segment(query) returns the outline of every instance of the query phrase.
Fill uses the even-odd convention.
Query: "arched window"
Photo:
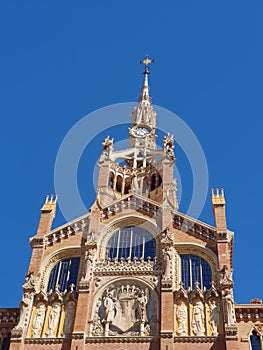
[[[134,257],[147,259],[145,258],[149,257],[154,258],[156,254],[156,243],[154,238],[152,234],[146,230],[140,227],[134,226],[130,226],[128,227],[122,228],[115,231],[109,240],[107,246],[106,257],[113,259],[115,258],[119,260],[122,258],[126,259],[128,258],[133,259]]]
[[[186,255],[181,255],[181,279],[184,285],[185,289],[189,288],[194,289],[195,287],[195,282],[197,281],[199,282],[199,286],[202,290],[205,286],[209,290],[211,286],[212,276],[211,269],[208,263],[202,258],[198,256],[188,254]]]
[[[255,330],[254,329],[250,337],[251,350],[261,350],[260,338]]]
[[[79,256],[75,258],[69,258],[61,260],[54,266],[50,274],[47,290],[47,291],[54,290],[56,285],[60,286],[59,290],[62,292],[66,290],[69,290],[72,283],[76,286],[78,275],[80,260]]]

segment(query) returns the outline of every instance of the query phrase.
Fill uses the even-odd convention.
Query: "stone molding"
[[[221,338],[222,340],[222,337],[204,336],[179,336],[181,337],[177,336],[179,337],[174,337],[174,342],[183,343],[213,343],[217,340]]]
[[[76,331],[72,333],[72,339],[84,339],[85,337],[85,333],[83,332],[76,332]]]
[[[173,338],[173,331],[161,330],[160,333],[160,338]]]
[[[100,261],[96,263],[94,271],[94,276],[105,276],[112,275],[110,276],[119,275],[135,275],[133,274],[140,275],[162,275],[162,265],[154,261],[148,260],[150,261],[131,261],[127,262],[123,261],[117,262],[119,261]]]
[[[42,248],[44,247],[45,239],[44,235],[42,234],[43,235],[38,234],[38,235],[31,238],[30,239],[30,244],[31,248]]]
[[[233,340],[238,339],[238,333],[237,326],[235,325],[231,326],[225,326],[225,337],[226,339],[230,339]]]
[[[62,337],[64,338],[55,337],[57,338],[26,338],[25,340],[25,344],[42,344],[40,345],[46,344],[50,345],[51,344],[60,344],[64,342],[66,338]]]
[[[121,336],[111,337],[96,337],[92,336],[94,337],[88,337],[85,339],[85,343],[150,343],[154,341],[158,341],[160,338],[161,337],[145,336],[135,336],[125,337]]]

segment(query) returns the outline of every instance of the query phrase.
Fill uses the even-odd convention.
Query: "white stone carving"
[[[220,284],[222,288],[227,288],[227,287],[231,288],[233,287],[232,270],[230,272],[226,265],[225,264],[221,270],[219,270],[220,280]]]
[[[24,294],[20,303],[20,310],[19,323],[14,327],[16,330],[20,329],[24,330],[28,323],[30,315],[31,307],[32,309],[33,297],[28,293],[24,293]]]
[[[91,335],[96,336],[102,336],[104,332],[104,329],[100,318],[98,314],[99,313],[95,313],[94,317],[93,318],[92,327],[92,331]]]
[[[217,336],[218,334],[219,318],[220,310],[219,312],[219,307],[216,302],[216,300],[211,300],[213,301],[209,301],[210,313],[210,317],[209,322],[211,326],[212,332],[212,336]]]
[[[147,321],[147,307],[149,295],[149,292],[147,288],[144,293],[143,289],[142,291],[141,289],[140,295],[136,298],[137,300],[137,308],[136,308],[138,312],[139,320],[143,322],[146,321]]]
[[[138,107],[136,107],[132,114],[132,119],[133,123],[138,124],[144,125],[148,125],[154,127],[155,127],[156,112],[154,110],[151,105],[140,104]]]
[[[103,148],[103,152],[100,158],[100,162],[102,162],[106,160],[109,160],[110,155],[113,150],[113,143],[114,139],[112,138],[111,140],[109,136],[107,136],[102,144]]]
[[[40,276],[34,276],[34,274],[33,272],[29,272],[26,276],[24,285],[22,287],[24,292],[34,292],[38,293],[39,291],[39,284]]]
[[[151,301],[150,313],[148,309],[150,296],[149,289],[142,286],[137,282],[129,282],[129,283],[117,282],[104,291],[97,304],[91,324],[92,324],[91,335],[96,336],[101,335],[101,327],[104,327],[104,336],[128,335],[131,336],[139,335],[144,336],[151,333],[153,329],[159,329],[155,323],[157,323],[156,305]]]
[[[34,338],[39,337],[43,326],[45,314],[45,306],[43,303],[39,303],[37,306],[36,311],[32,325],[32,337]]]
[[[134,258],[134,261],[113,261],[107,260],[103,261],[99,261],[95,263],[94,271],[95,275],[109,275],[116,274],[120,275],[135,274],[153,274],[160,275],[162,272],[162,268],[160,263],[155,258],[152,262],[150,259],[146,261],[141,261],[137,258]]]
[[[196,300],[193,307],[192,325],[193,329],[193,333],[197,336],[203,336],[205,332],[204,326],[204,307],[203,303],[199,300]]]
[[[180,300],[179,305],[177,307],[176,314],[178,325],[177,333],[179,336],[183,336],[187,335],[187,308],[184,302],[184,301]]]
[[[165,134],[163,141],[164,146],[164,150],[169,157],[173,160],[175,159],[174,152],[174,136],[169,133],[168,132],[167,137]]]
[[[55,301],[52,305],[52,307],[49,315],[48,324],[48,329],[46,333],[47,337],[55,337],[58,323],[60,315],[61,307],[60,303],[56,302]]]
[[[117,307],[114,300],[113,301],[113,296],[111,292],[109,292],[105,297],[103,301],[104,313],[104,320],[107,322],[111,322],[113,321],[116,314],[117,308]]]
[[[64,325],[63,334],[66,338],[70,333],[71,335],[72,327],[73,323],[75,314],[75,308],[76,306],[74,301],[70,301],[72,302],[69,302],[66,309],[65,320]]]
[[[81,281],[89,281],[91,277],[92,273],[93,265],[93,254],[90,252],[85,252],[85,255],[83,265],[83,270],[82,274]]]
[[[163,253],[163,279],[170,279],[171,277],[171,265],[172,255],[170,249],[166,248]]]
[[[224,316],[225,322],[227,326],[232,326],[236,324],[236,320],[234,307],[234,303],[232,294],[232,290],[228,289],[227,288],[224,292],[223,300],[224,310]]]

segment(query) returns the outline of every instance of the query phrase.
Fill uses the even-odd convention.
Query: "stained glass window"
[[[181,279],[184,285],[185,289],[189,288],[194,289],[195,287],[195,282],[197,281],[199,282],[199,286],[202,290],[205,286],[206,289],[210,289],[211,285],[212,277],[211,269],[208,263],[202,258],[194,255],[187,254],[185,255],[181,255]]]
[[[139,259],[142,258],[146,259],[148,257],[154,258],[156,254],[156,243],[154,238],[152,234],[146,230],[140,227],[136,226],[130,226],[128,227],[122,228],[115,231],[109,240],[107,245],[106,256],[107,258],[120,260],[122,258],[126,259],[129,258],[132,260],[136,257]]]
[[[67,290],[69,290],[72,283],[76,286],[78,275],[80,260],[79,256],[75,258],[69,258],[61,260],[54,266],[50,274],[48,286],[47,291],[54,290],[56,285],[57,285],[61,286],[59,288],[61,292]]]

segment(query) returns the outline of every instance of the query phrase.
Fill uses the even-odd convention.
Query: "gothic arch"
[[[176,285],[179,286],[179,282],[180,282],[179,278],[181,269],[180,268],[180,255],[183,254],[190,254],[199,256],[203,258],[209,265],[211,269],[212,275],[212,279],[216,284],[217,285],[219,281],[218,280],[218,272],[217,274],[218,266],[218,261],[216,255],[209,249],[197,244],[196,244],[179,243],[174,245],[175,251],[175,269],[177,272],[175,279]]]
[[[135,317],[136,308],[134,306],[139,295],[142,293],[147,297],[147,314],[145,319],[150,326],[148,327],[158,327],[160,308],[158,293],[153,285],[147,281],[141,279],[130,277],[126,277],[122,278],[118,278],[108,281],[103,285],[98,288],[94,296],[92,305],[91,322],[92,325],[89,334],[90,336],[99,335],[104,335],[94,333],[95,326],[101,332],[103,332],[103,326],[107,320],[106,319],[103,313],[105,299],[110,296],[114,302],[119,304],[120,315],[125,314],[125,309],[130,307],[130,311],[126,312],[126,316],[133,313]],[[110,321],[114,327],[118,327],[118,321],[120,329],[123,334],[133,328],[132,322],[136,326],[137,320],[134,323],[134,319],[126,329],[121,329],[121,322],[126,320],[120,320],[115,314],[115,319]],[[125,301],[122,305],[121,296]],[[106,335],[115,335],[110,333]],[[129,297],[125,299],[125,295]]]
[[[60,250],[52,253],[52,254],[46,257],[43,261],[41,265],[41,271],[40,288],[43,289],[47,288],[50,273],[53,268],[57,262],[63,259],[67,258],[76,257],[80,257],[81,261],[80,262],[80,266],[82,265],[82,261],[85,250],[85,248],[72,247],[70,248],[66,247],[66,248]]]
[[[151,221],[147,219],[141,217],[137,217],[133,215],[129,216],[124,217],[126,218],[117,219],[111,222],[100,234],[98,245],[98,259],[103,260],[105,256],[106,250],[106,245],[109,239],[114,232],[119,229],[129,226],[140,226],[151,233],[155,239],[156,243],[156,255],[159,256],[160,252],[160,247],[159,238],[160,230],[157,225],[156,225]]]

